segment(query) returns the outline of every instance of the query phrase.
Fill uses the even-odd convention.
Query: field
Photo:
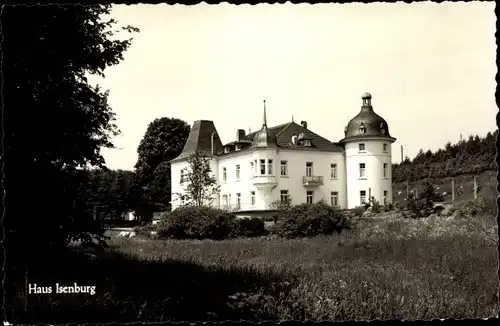
[[[52,282],[68,283],[95,284],[98,292],[94,297],[74,296],[47,297],[18,295],[17,317],[26,323],[35,320],[55,323],[71,321],[82,322],[169,321],[275,320],[343,320],[465,318],[484,318],[496,316],[500,307],[498,296],[498,228],[494,218],[461,219],[437,217],[419,220],[403,219],[391,211],[369,219],[359,219],[354,229],[332,236],[293,240],[263,238],[220,241],[165,241],[136,238],[128,239],[117,238],[112,233],[111,249],[97,254],[97,259],[83,262],[77,258],[66,262],[64,270],[56,271],[45,268],[39,271],[31,271],[30,283],[51,278]]]

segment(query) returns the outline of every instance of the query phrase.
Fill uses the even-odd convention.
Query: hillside
[[[497,171],[485,171],[478,174],[466,174],[454,177],[455,185],[455,200],[459,202],[471,199],[473,198],[474,175],[475,175],[478,188],[478,197],[485,198],[495,198],[498,196],[496,188],[497,186]],[[451,202],[452,177],[445,177],[432,179],[432,183],[435,184],[441,194],[446,193],[445,197],[445,202]],[[406,182],[401,182],[397,183],[393,183],[393,198],[394,202],[403,203],[406,196],[407,188]],[[422,179],[409,184],[409,191],[415,191],[419,192],[423,191],[426,179]]]
[[[454,144],[448,142],[443,149],[433,152],[429,150],[425,152],[422,149],[412,161],[407,156],[401,164],[393,164],[393,194],[395,202],[403,202],[407,192],[407,183],[410,190],[422,191],[424,182],[430,178],[441,194],[446,192],[445,201],[451,201],[452,181],[453,176],[455,183],[455,200],[461,201],[473,198],[474,175],[476,177],[479,197],[497,197],[496,158],[496,138],[498,134],[498,130],[492,133],[488,132],[485,137],[471,136],[466,140],[460,141]]]
[[[433,152],[429,150],[425,152],[421,149],[414,159],[410,160],[407,156],[401,164],[393,164],[393,174],[392,172],[393,183],[397,183],[409,181],[410,183],[427,178],[444,178],[466,174],[479,174],[485,171],[496,171],[495,159],[496,155],[496,138],[498,134],[498,129],[494,133],[488,132],[485,137],[471,136],[466,140],[452,144],[448,142],[443,149]]]

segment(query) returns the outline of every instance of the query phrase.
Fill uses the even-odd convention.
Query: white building
[[[302,121],[300,125],[293,121],[273,127],[267,127],[265,101],[263,124],[261,130],[246,135],[244,130],[237,130],[237,137],[235,141],[223,145],[212,121],[201,120],[195,122],[182,152],[180,156],[171,161],[172,199],[173,210],[182,204],[178,194],[183,193],[185,185],[182,180],[189,167],[187,160],[190,154],[199,151],[210,157],[211,169],[220,186],[220,195],[214,199],[213,206],[231,210],[242,216],[261,216],[273,210],[272,202],[290,200],[292,204],[313,203],[322,199],[330,204],[344,208],[352,208],[362,205],[372,196],[381,203],[390,202],[392,198],[391,165],[391,145],[396,139],[390,136],[387,122],[373,111],[370,93],[364,93],[361,110],[345,127],[345,137],[338,142],[333,142],[318,135],[309,129],[306,122]]]

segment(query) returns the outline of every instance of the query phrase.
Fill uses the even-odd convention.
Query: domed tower
[[[349,122],[345,128],[345,137],[339,142],[344,145],[346,158],[347,180],[347,204],[348,208],[353,208],[369,202],[369,198],[373,197],[381,204],[392,201],[392,177],[391,154],[391,144],[397,140],[390,135],[387,121],[375,113],[371,104],[371,94],[365,92],[362,97],[362,104],[361,111],[353,118]]]

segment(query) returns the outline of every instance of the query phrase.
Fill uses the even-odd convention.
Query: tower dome
[[[388,125],[385,119],[384,119],[374,112],[371,102],[372,97],[370,93],[364,93],[362,96],[363,103],[360,112],[353,118],[348,123],[344,130],[345,135],[341,142],[344,142],[353,139],[369,137],[382,137],[395,140],[390,134]]]
[[[267,126],[266,110],[265,99],[264,101],[264,108],[263,125],[260,131],[257,132],[254,137],[252,143],[252,147],[277,147],[277,138],[274,134]]]

